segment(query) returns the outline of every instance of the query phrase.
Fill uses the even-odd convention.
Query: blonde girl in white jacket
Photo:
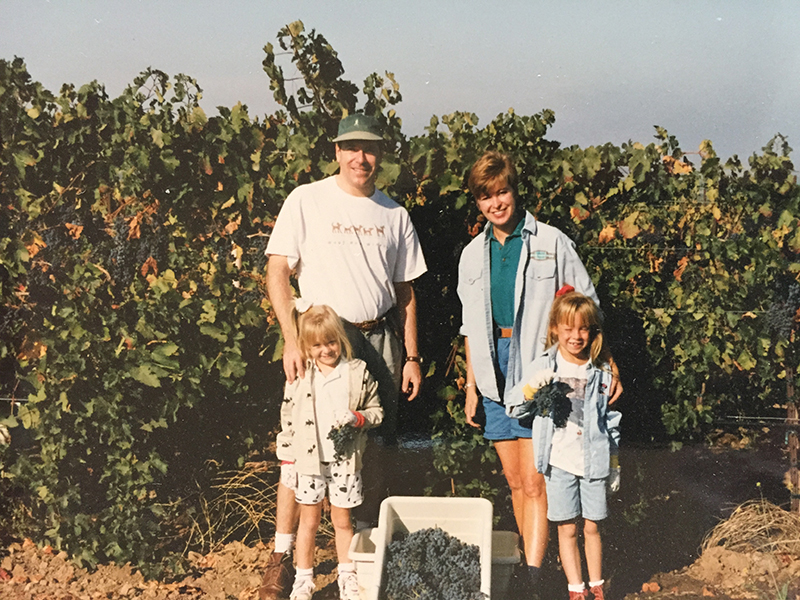
[[[281,481],[294,492],[300,508],[300,518],[296,543],[296,574],[290,600],[310,600],[314,592],[313,573],[315,539],[321,516],[326,489],[329,495],[339,566],[339,587],[341,600],[357,600],[359,596],[356,575],[348,553],[353,534],[350,511],[363,501],[363,486],[361,476],[361,459],[366,441],[365,430],[381,424],[383,413],[377,391],[378,387],[363,361],[351,357],[352,351],[339,317],[329,306],[321,305],[311,307],[297,317],[299,347],[308,364],[304,377],[286,385],[281,414],[281,431],[277,439],[277,454],[281,462]],[[330,430],[345,424],[352,425],[357,431],[354,450],[351,456],[336,459],[333,443],[328,437]]]

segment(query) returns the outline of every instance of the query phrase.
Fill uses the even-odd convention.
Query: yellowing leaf
[[[573,206],[570,210],[570,214],[573,220],[578,221],[582,221],[589,217],[590,213],[580,206]]]
[[[156,276],[158,273],[158,269],[156,261],[151,255],[145,261],[142,266],[140,270],[143,277],[147,277],[148,273],[153,272]]]
[[[40,114],[40,109],[37,107],[33,106],[26,111],[28,116],[33,119],[37,119]]]
[[[657,257],[651,253],[648,253],[648,257],[650,265],[650,272],[655,273],[659,272],[662,264],[664,262],[664,258],[660,257]]]
[[[231,206],[235,203],[235,199],[232,195],[226,202],[222,204],[221,209],[225,209],[230,207]]]
[[[241,247],[234,243],[232,248],[231,253],[234,259],[234,263],[238,269],[242,269],[242,264],[243,250]]]
[[[288,30],[293,37],[297,37],[301,33],[304,31],[304,25],[302,21],[298,20],[289,24],[287,27]]]
[[[616,228],[613,224],[609,224],[604,227],[601,231],[598,237],[598,243],[603,244],[608,242],[614,239],[616,235]]]
[[[679,281],[681,281],[681,277],[687,266],[689,261],[689,257],[684,255],[678,262],[678,267],[673,271],[675,278]]]
[[[792,237],[789,242],[789,246],[792,251],[796,253],[800,251],[800,227],[795,232],[795,233]]]
[[[713,149],[712,142],[709,140],[703,140],[699,147],[699,152],[702,157],[707,158],[712,158],[716,156],[716,153]]]
[[[71,238],[75,240],[79,239],[83,230],[83,225],[77,225],[70,223],[65,223],[65,227],[68,229],[68,234]]]
[[[631,239],[640,233],[641,229],[635,223],[639,215],[639,211],[635,211],[622,221],[618,223],[618,229],[621,236],[625,239]]]
[[[207,123],[208,119],[204,111],[201,107],[197,106],[192,110],[191,117],[191,121],[200,125],[204,125]]]
[[[159,148],[163,148],[164,144],[163,137],[163,131],[156,129],[151,129],[151,137],[155,145],[159,147]]]
[[[23,361],[30,360],[38,360],[46,354],[47,350],[47,346],[43,344],[38,340],[32,340],[26,337],[22,343],[18,355],[18,359]]]
[[[24,429],[30,429],[38,425],[40,418],[40,413],[38,409],[29,407],[31,405],[21,405],[18,409],[18,419],[22,422]]]
[[[128,240],[135,239],[139,239],[141,236],[141,229],[140,227],[143,216],[141,212],[132,217],[127,225],[129,229],[127,238]]]
[[[737,366],[742,370],[751,370],[756,366],[756,362],[753,358],[749,351],[745,348],[741,353],[738,358],[736,362]]]
[[[47,245],[40,236],[35,232],[31,231],[23,235],[23,242],[28,253],[28,258],[32,258],[43,248],[47,246]]]
[[[226,234],[232,234],[239,228],[242,218],[240,214],[237,219],[231,221],[225,226],[224,230]]]

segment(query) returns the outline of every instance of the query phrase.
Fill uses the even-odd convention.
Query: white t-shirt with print
[[[589,366],[589,362],[580,365],[569,362],[562,357],[559,350],[556,357],[556,374],[558,380],[569,385],[573,391],[568,394],[572,407],[566,426],[562,428],[556,427],[553,434],[550,461],[551,465],[578,476],[584,476],[584,447],[583,442],[584,414],[584,404],[585,394],[588,378],[587,370]]]
[[[314,365],[314,394],[320,462],[333,462],[335,454],[333,441],[328,438],[328,434],[334,426],[336,417],[343,412],[349,410],[349,363],[344,360],[340,360],[339,364],[326,376]]]
[[[352,196],[338,187],[335,176],[296,188],[287,198],[280,212],[265,253],[286,256],[290,267],[296,268],[301,296],[313,304],[328,304],[345,320],[356,322],[377,319],[397,303],[393,283],[411,281],[424,273],[427,269],[416,232],[407,211],[378,190],[370,197]]]

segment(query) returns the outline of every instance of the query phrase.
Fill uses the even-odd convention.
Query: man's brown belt
[[[388,312],[377,319],[370,320],[359,322],[351,322],[352,325],[361,331],[369,333],[381,326],[386,322],[387,317],[389,313]]]
[[[382,325],[385,321],[385,317],[380,317],[382,318],[360,322],[352,322],[352,325],[358,329],[364,332],[370,332]]]
[[[513,329],[511,328],[497,328],[497,337],[500,338],[510,338],[512,337]]]

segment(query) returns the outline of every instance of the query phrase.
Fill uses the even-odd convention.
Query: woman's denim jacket
[[[510,346],[505,389],[502,399],[496,377],[497,361],[491,303],[490,276],[490,224],[463,249],[459,264],[458,294],[462,304],[462,325],[460,333],[468,338],[472,365],[478,389],[483,396],[497,402],[509,403],[512,391],[521,378],[523,366],[529,364],[544,350],[549,314],[556,291],[566,284],[572,285],[577,291],[590,297],[600,305],[591,280],[576,252],[574,243],[558,229],[536,220],[531,214],[526,212],[522,235],[522,248],[515,286],[515,318]],[[522,403],[522,396],[514,403]]]
[[[612,377],[610,369],[601,369],[589,364],[584,406],[584,423],[582,433],[584,448],[584,479],[600,479],[609,476],[611,454],[617,454],[620,435],[619,428],[622,415],[619,411],[608,410],[609,391]],[[555,426],[551,418],[538,416],[534,419],[532,436],[536,469],[543,475],[549,466],[553,435]],[[556,356],[559,348],[556,343],[525,369],[519,393],[513,398],[522,397],[521,388],[533,375],[543,370],[551,370],[557,373]],[[521,402],[507,407],[507,412],[511,417],[520,418],[528,416],[522,409]]]

